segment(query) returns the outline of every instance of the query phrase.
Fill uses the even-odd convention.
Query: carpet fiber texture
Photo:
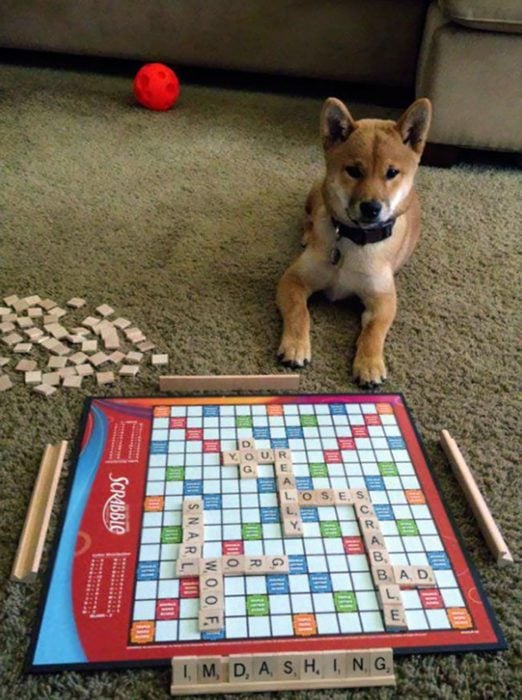
[[[185,85],[178,105],[169,113],[153,113],[137,107],[132,98],[130,77],[8,66],[0,67],[1,190],[0,296],[40,294],[64,303],[73,295],[87,298],[90,310],[104,302],[131,319],[171,358],[171,373],[271,373],[277,370],[275,356],[281,323],[274,302],[276,281],[299,250],[300,227],[307,188],[322,168],[317,125],[322,99]],[[521,174],[514,169],[465,164],[448,171],[422,168],[417,179],[423,205],[423,234],[415,256],[398,277],[399,311],[387,343],[388,390],[404,392],[424,440],[434,469],[507,638],[510,650],[498,654],[426,655],[398,659],[398,688],[354,691],[356,698],[513,698],[522,696],[522,683],[517,671],[521,649],[519,568],[497,569],[437,443],[439,430],[447,427],[462,447],[517,561],[521,557],[519,443],[520,413],[516,327],[520,325],[520,223],[522,219]],[[17,378],[15,388],[0,395],[0,467],[1,665],[0,698],[166,698],[170,674],[164,669],[27,677],[20,672],[41,591],[40,583],[25,587],[7,581],[44,443],[75,436],[84,396],[102,393],[87,381],[81,391],[61,392],[47,400],[32,393]],[[361,311],[354,303],[331,304],[319,298],[311,302],[314,363],[302,376],[302,392],[355,392],[349,372]],[[107,395],[155,395],[158,372],[148,368],[135,380],[125,380],[102,392]],[[350,101],[349,95],[337,95],[347,100],[356,116],[395,116],[397,112]],[[309,692],[312,699],[345,697],[346,692]]]

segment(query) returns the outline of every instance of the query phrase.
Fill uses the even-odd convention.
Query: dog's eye
[[[390,180],[395,178],[399,173],[400,172],[396,169],[392,167],[389,167],[386,173],[386,179]]]
[[[362,177],[362,173],[360,169],[356,166],[346,166],[346,168],[345,169],[349,176],[355,179],[359,179]]]

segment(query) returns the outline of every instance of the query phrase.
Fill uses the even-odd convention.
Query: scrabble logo
[[[128,505],[126,502],[126,490],[130,480],[126,477],[114,477],[109,473],[110,487],[109,485],[110,494],[104,505],[102,513],[103,520],[105,527],[111,534],[118,535],[124,535],[129,529]]]

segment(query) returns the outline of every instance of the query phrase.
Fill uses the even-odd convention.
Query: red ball
[[[171,108],[178,98],[180,91],[179,81],[173,70],[161,63],[149,63],[141,67],[134,78],[134,94],[138,102],[143,106],[149,109],[157,111],[165,111]]]

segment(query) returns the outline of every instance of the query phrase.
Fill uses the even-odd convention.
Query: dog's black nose
[[[377,219],[382,209],[382,205],[378,201],[374,200],[364,201],[360,203],[360,210],[363,217],[367,220],[373,220]]]

